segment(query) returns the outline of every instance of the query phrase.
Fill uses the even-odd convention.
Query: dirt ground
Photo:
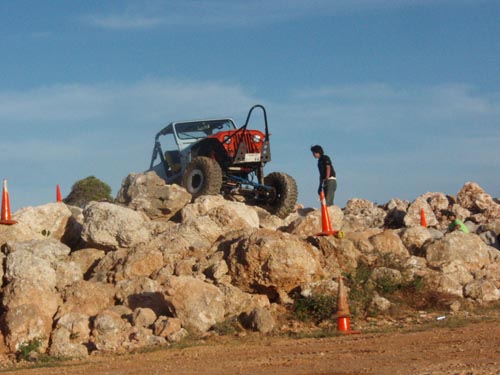
[[[242,337],[213,337],[192,346],[166,348],[149,352],[122,355],[92,356],[82,361],[57,362],[56,367],[5,369],[0,373],[22,375],[82,375],[92,374],[115,375],[193,374],[218,375],[250,374],[301,375],[323,374],[336,375],[374,374],[379,375],[415,374],[424,375],[457,375],[500,374],[500,317],[477,323],[452,325],[444,323],[427,326],[424,330],[394,331],[386,333],[366,333],[318,338],[295,338],[250,336]]]

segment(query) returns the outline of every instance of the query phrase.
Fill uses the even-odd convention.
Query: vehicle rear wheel
[[[182,179],[182,185],[188,192],[192,194],[193,199],[203,195],[211,195],[220,194],[222,183],[222,172],[218,163],[214,160],[210,158],[202,156],[194,158],[188,165]]]
[[[264,184],[273,188],[273,191],[269,198],[266,209],[273,214],[281,218],[286,218],[294,209],[297,201],[298,191],[295,180],[289,174],[278,172],[272,172],[264,178]]]

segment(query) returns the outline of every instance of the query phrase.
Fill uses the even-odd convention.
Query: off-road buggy
[[[248,204],[261,206],[277,216],[284,218],[294,209],[298,195],[296,182],[290,175],[280,172],[273,172],[264,177],[264,165],[271,160],[270,142],[266,110],[262,105],[255,105],[250,109],[245,124],[238,128],[232,118],[226,118],[176,122],[172,122],[156,134],[150,168],[169,183],[181,184],[195,198],[202,195],[222,194],[225,198],[243,201]],[[247,129],[252,113],[257,108],[262,109],[265,131]]]

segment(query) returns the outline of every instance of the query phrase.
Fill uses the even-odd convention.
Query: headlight
[[[226,135],[225,137],[224,135],[223,142],[226,144],[230,144],[231,142],[231,137]]]
[[[254,143],[258,143],[262,141],[262,139],[260,135],[256,134],[253,137],[253,141]]]

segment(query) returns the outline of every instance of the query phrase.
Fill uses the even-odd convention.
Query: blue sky
[[[318,207],[316,162],[308,148],[320,143],[333,161],[338,177],[337,204],[343,207],[350,198],[363,198],[382,204],[393,198],[412,200],[429,190],[455,195],[467,180],[476,182],[494,197],[499,197],[500,91],[500,2],[496,0],[304,0],[228,1],[224,0],[82,1],[0,1],[0,177],[8,179],[12,210],[54,202],[57,183],[66,197],[75,182],[92,174],[112,186],[114,196],[127,174],[142,172],[149,167],[155,134],[170,121],[230,115],[241,125],[252,105],[259,103],[266,107],[271,130],[272,162],[266,166],[266,172],[285,171],[296,178],[299,188],[299,201],[307,206]]]

